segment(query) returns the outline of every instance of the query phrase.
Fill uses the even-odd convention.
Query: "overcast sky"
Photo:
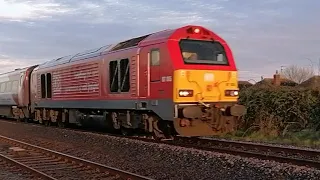
[[[220,35],[228,42],[232,49],[240,72],[240,78],[244,80],[253,79],[258,79],[262,76],[272,76],[276,69],[293,64],[310,67],[311,59],[316,67],[320,57],[320,20],[316,17],[320,17],[320,1],[314,0],[196,0],[161,0],[64,0],[39,0],[35,1],[19,0],[0,0],[0,73],[9,71],[15,68],[31,65],[55,58],[79,52],[124,40],[128,38],[144,35],[148,33],[191,24],[202,25],[214,31]]]

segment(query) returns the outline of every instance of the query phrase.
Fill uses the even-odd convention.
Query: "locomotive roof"
[[[89,50],[84,51],[79,53],[65,56],[55,59],[47,61],[44,63],[39,65],[39,68],[44,68],[67,63],[81,59],[85,58],[94,57],[99,55],[103,52],[108,52],[116,45],[110,44],[101,47]]]
[[[169,29],[163,31],[157,32],[134,38],[124,41],[120,42],[116,44],[111,44],[107,45],[97,48],[88,50],[75,54],[69,55],[55,59],[47,61],[44,63],[39,65],[39,68],[46,68],[62,64],[73,62],[75,61],[98,56],[102,54],[102,53],[115,51],[131,47],[137,46],[143,42],[144,41],[148,41],[150,42],[159,39],[167,38],[175,31],[170,29]]]

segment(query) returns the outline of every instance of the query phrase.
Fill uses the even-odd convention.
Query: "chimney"
[[[280,73],[279,75],[278,70],[276,70],[276,74],[274,74],[273,85],[278,86],[282,85],[281,84],[281,82]]]

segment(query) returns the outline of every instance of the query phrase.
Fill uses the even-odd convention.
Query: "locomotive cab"
[[[187,26],[174,34],[175,38],[180,40],[171,42],[171,44],[177,46],[179,54],[171,52],[174,66],[173,79],[174,124],[175,129],[178,134],[184,136],[202,136],[219,135],[225,133],[232,132],[235,130],[238,118],[245,114],[246,110],[244,106],[237,104],[239,92],[238,85],[237,69],[230,49],[224,40],[212,32],[201,27]]]

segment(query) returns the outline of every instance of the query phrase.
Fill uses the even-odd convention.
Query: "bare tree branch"
[[[305,81],[314,76],[314,72],[313,68],[309,67],[300,67],[295,65],[291,65],[283,70],[282,75],[286,78],[295,82],[299,84]]]

